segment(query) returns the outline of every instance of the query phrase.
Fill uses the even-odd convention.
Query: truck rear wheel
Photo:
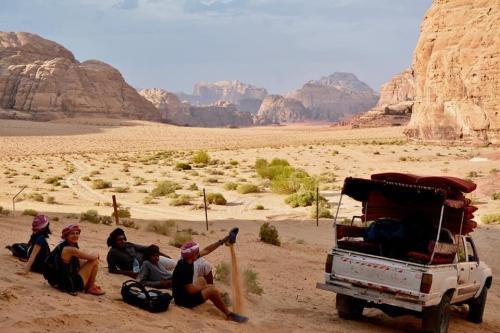
[[[469,312],[467,318],[467,320],[477,324],[481,323],[483,319],[483,315],[485,307],[487,296],[488,289],[485,284],[478,298],[473,299],[468,303],[469,305]]]
[[[339,317],[343,319],[359,319],[362,315],[363,310],[365,305],[365,301],[356,298],[351,296],[340,294],[336,294],[336,306],[338,313]]]
[[[424,308],[423,313],[422,327],[424,332],[435,333],[447,333],[451,311],[450,296],[446,294],[442,298],[439,305],[426,308]]]

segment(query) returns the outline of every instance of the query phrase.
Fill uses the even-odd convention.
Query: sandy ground
[[[478,189],[471,197],[479,209],[475,216],[500,212],[500,200],[491,200],[492,193],[499,192],[500,164],[497,148],[419,146],[406,144],[399,128],[351,130],[322,125],[236,129],[214,129],[184,128],[152,123],[81,119],[71,123],[41,123],[0,120],[0,206],[12,211],[12,198],[22,187],[27,186],[16,203],[16,213],[0,217],[0,246],[25,241],[29,236],[30,217],[20,215],[26,209],[34,209],[60,219],[52,222],[54,233],[49,241],[54,246],[63,225],[78,221],[80,213],[92,208],[104,215],[110,215],[111,194],[115,194],[120,204],[129,208],[134,222],[140,229],[127,228],[129,240],[145,244],[155,243],[172,256],[177,256],[178,250],[168,244],[172,238],[147,231],[147,226],[153,221],[175,220],[177,229],[194,229],[195,239],[203,245],[219,239],[234,225],[242,228],[237,247],[240,269],[250,268],[258,273],[258,281],[264,290],[263,295],[247,294],[247,314],[252,320],[244,327],[225,321],[209,303],[191,311],[173,306],[167,313],[154,315],[122,304],[119,292],[124,278],[107,274],[105,261],[101,261],[99,280],[108,293],[100,298],[83,295],[73,297],[53,290],[37,275],[21,277],[13,273],[23,265],[2,249],[0,259],[5,269],[0,271],[0,332],[79,332],[158,331],[237,332],[241,331],[284,332],[401,332],[418,332],[420,321],[412,317],[390,318],[377,310],[366,310],[363,320],[354,322],[340,320],[336,314],[334,294],[314,289],[316,282],[322,281],[325,255],[332,243],[332,221],[323,218],[318,228],[306,208],[291,208],[284,203],[285,196],[272,194],[253,169],[256,158],[285,158],[294,166],[320,177],[320,193],[332,203],[338,201],[338,191],[345,176],[369,177],[372,173],[390,171],[469,177],[478,184]],[[500,316],[493,311],[500,303],[500,292],[494,278],[483,325],[466,323],[460,309],[455,309],[449,332],[500,332]],[[483,224],[474,234],[482,258],[498,273],[500,260],[494,251],[500,237],[500,228]],[[106,252],[105,239],[113,227],[82,222],[81,248],[99,252],[104,259]],[[161,197],[148,202],[146,198],[160,180],[176,181],[181,188],[176,193],[189,195],[190,205],[174,207],[171,198]],[[208,192],[221,192],[228,201],[226,206],[211,205],[208,213],[210,225],[206,232],[200,191],[203,187]],[[176,162],[189,162],[194,150],[207,149],[214,163],[187,171],[175,171]],[[276,247],[258,242],[258,229],[265,221],[277,226],[283,245]],[[224,189],[226,182],[258,184],[261,193],[244,194]],[[230,260],[228,248],[221,248],[208,257],[214,265]],[[348,217],[360,210],[355,202],[348,202],[340,211],[340,217]],[[111,188],[94,190],[92,184],[95,179],[110,181]],[[59,176],[58,183],[49,184],[48,179]],[[46,203],[48,197],[53,197],[54,203]],[[189,189],[194,182],[199,190]],[[264,210],[255,210],[256,205],[262,205]],[[219,283],[222,289],[229,290],[228,286]]]

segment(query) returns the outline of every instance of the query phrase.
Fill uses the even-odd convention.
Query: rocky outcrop
[[[500,144],[500,138],[500,1],[479,0],[434,0],[423,21],[418,42],[414,53],[412,66],[415,74],[415,103],[410,123],[405,130],[405,134],[411,139],[415,140],[447,142],[452,141],[469,142],[481,144]]]
[[[414,102],[414,83],[413,70],[407,69],[401,73],[396,75],[387,83],[381,86],[379,100],[376,106],[368,112],[355,115],[350,122],[353,127],[373,127],[396,126],[407,125],[410,119]]]
[[[257,114],[254,118],[254,124],[259,125],[278,124],[285,123],[302,122],[311,118],[310,111],[305,108],[300,101],[278,95],[268,95],[263,101]]]
[[[202,106],[212,105],[218,101],[222,100],[230,102],[236,105],[239,111],[243,111],[253,113],[257,112],[263,99],[268,95],[267,90],[253,85],[244,83],[237,80],[226,80],[212,83],[202,82],[195,84],[192,95],[181,93],[177,94],[182,101],[186,101],[193,105]]]
[[[379,95],[366,84],[357,79],[356,75],[349,73],[335,73],[327,77],[324,77],[319,80],[308,82],[300,89],[287,94],[286,97],[295,99],[301,102],[303,106],[311,111],[311,116],[312,120],[323,121],[334,121],[348,117],[354,114],[367,111],[376,105]]]
[[[162,121],[172,124],[184,126],[207,127],[239,127],[250,126],[253,124],[252,117],[248,112],[239,112],[234,104],[224,101],[219,101],[213,105],[207,106],[192,106],[187,103],[182,103],[176,95],[161,89],[154,88],[142,90],[140,94],[156,106],[160,112]]]
[[[94,60],[79,63],[70,51],[58,44],[33,34],[20,32],[0,32],[0,108],[15,110],[11,114],[20,113],[28,114],[33,119],[44,120],[58,118],[79,116],[122,117],[137,119],[154,120],[159,119],[159,113],[155,107],[139,95],[136,90],[126,83],[118,70],[107,64]]]

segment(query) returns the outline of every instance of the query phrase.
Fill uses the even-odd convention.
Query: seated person
[[[159,265],[160,255],[160,251],[158,246],[154,245],[150,245],[146,249],[143,262],[139,273],[137,279],[141,283],[146,286],[156,288],[170,288],[172,283],[172,273],[168,271],[161,265]]]
[[[95,282],[98,270],[99,260],[98,254],[90,253],[81,251],[78,246],[78,242],[81,230],[78,225],[74,224],[65,227],[62,231],[62,237],[63,241],[52,250],[56,260],[55,271],[49,272],[49,283],[60,290],[74,294],[81,291],[94,295],[102,295],[105,293]],[[49,264],[47,267],[51,267]]]
[[[115,228],[110,234],[107,240],[107,244],[110,248],[107,257],[108,269],[110,273],[126,275],[135,279],[139,273],[147,246],[141,245],[135,243],[127,242],[127,238],[122,228]],[[204,258],[199,258],[195,263],[194,277],[195,279],[199,276],[203,276],[209,283],[213,283],[212,266]],[[177,260],[173,259],[166,255],[160,252],[159,265],[166,269],[168,271],[172,272],[177,264]]]
[[[50,252],[50,248],[46,240],[51,233],[49,226],[49,218],[45,215],[38,215],[34,217],[32,224],[32,233],[28,242],[29,243],[18,243],[6,247],[11,251],[13,255],[24,261],[27,261],[25,267],[20,271],[16,273],[22,275],[28,274],[31,270],[31,272],[43,273],[45,261]]]
[[[175,268],[172,279],[172,288],[174,300],[177,305],[188,308],[192,308],[204,303],[206,300],[210,300],[221,312],[223,312],[227,319],[242,323],[248,321],[248,318],[236,313],[230,311],[222,300],[219,290],[209,283],[201,276],[197,280],[193,280],[194,268],[194,263],[196,259],[213,251],[213,249],[227,241],[227,236],[225,240],[221,240],[200,251],[198,243],[192,242],[185,243],[181,248],[181,258],[178,262]]]

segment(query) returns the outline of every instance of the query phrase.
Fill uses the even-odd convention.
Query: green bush
[[[23,215],[34,216],[38,215],[38,212],[36,210],[30,209],[25,209],[22,214]]]
[[[147,226],[147,230],[155,233],[163,235],[168,236],[172,235],[173,229],[176,225],[175,221],[171,220],[166,220],[168,221],[160,222],[152,222]]]
[[[226,199],[224,197],[221,193],[208,193],[206,197],[207,201],[209,204],[222,205],[226,205],[227,203]]]
[[[55,197],[51,196],[47,196],[45,199],[46,203],[49,204],[56,204]]]
[[[258,204],[255,206],[255,210],[264,210],[264,206],[260,204]]]
[[[492,194],[491,197],[492,200],[500,200],[500,192],[496,192]]]
[[[229,164],[233,166],[237,166],[239,164],[238,161],[234,160],[230,160],[229,163]]]
[[[174,169],[178,171],[189,170],[193,169],[192,168],[190,164],[183,162],[177,162]]]
[[[108,181],[104,181],[103,179],[97,179],[92,181],[92,188],[95,189],[104,189],[112,187],[112,183]]]
[[[186,189],[193,191],[198,191],[199,189],[197,185],[195,184],[197,183],[193,183]]]
[[[158,183],[157,183],[156,187],[152,190],[151,195],[152,197],[165,196],[169,194],[175,193],[175,191],[182,188],[180,185],[174,182],[170,181],[162,181]]]
[[[28,197],[33,200],[35,201],[42,202],[44,201],[44,199],[43,195],[37,192],[34,192],[30,194],[29,193]]]
[[[171,205],[169,206],[176,206],[189,205],[191,204],[190,199],[191,201],[191,197],[188,195],[183,194],[178,197],[171,200],[169,204]]]
[[[82,212],[80,216],[80,221],[87,221],[92,223],[97,224],[101,222],[101,218],[98,213],[97,210],[87,210],[86,212]]]
[[[247,292],[259,295],[262,295],[263,291],[263,288],[259,285],[258,280],[258,273],[257,273],[251,269],[245,269],[243,272],[243,277],[245,288]]]
[[[298,207],[304,207],[311,206],[316,200],[316,193],[311,191],[307,191],[305,192],[295,193],[290,195],[285,199],[285,203],[289,205],[293,208]],[[326,199],[324,197],[320,196],[319,198],[320,204],[325,203],[326,203]]]
[[[114,190],[114,192],[119,193],[125,193],[129,191],[129,188],[127,187],[115,187]]]
[[[251,184],[241,184],[237,186],[237,191],[241,194],[256,193],[260,192],[259,188],[257,185]]]
[[[44,181],[46,184],[50,184],[54,186],[59,186],[60,184],[60,180],[61,180],[64,178],[60,176],[54,176],[49,178]]]
[[[130,208],[127,207],[125,208],[120,207],[117,209],[118,213],[118,217],[121,218],[129,218],[131,217]],[[111,216],[113,217],[115,216],[115,212],[113,212]]]
[[[320,205],[319,208],[319,218],[331,218],[333,217],[329,208],[325,207],[324,205]],[[316,218],[316,205],[313,205],[310,210],[310,217],[312,218]]]
[[[209,154],[205,151],[204,150],[200,150],[196,152],[195,152],[192,157],[192,162],[196,164],[201,164],[205,165],[209,163],[210,162],[210,158]]]
[[[238,186],[238,184],[233,182],[227,182],[229,183],[225,183],[223,187],[224,187],[224,189],[229,191],[236,190]]]
[[[134,177],[133,187],[134,186],[139,186],[145,183],[145,179],[141,177]]]
[[[494,213],[496,214],[490,214],[484,215],[481,217],[481,221],[485,224],[496,224],[500,223],[500,214],[498,213]]]
[[[225,284],[229,284],[230,280],[231,271],[230,266],[227,262],[222,262],[216,266],[215,271],[215,279]]]
[[[267,222],[263,224],[262,224],[260,228],[259,236],[261,241],[270,244],[278,246],[282,245],[281,244],[279,237],[278,231],[275,226],[271,225],[271,224]]]
[[[139,228],[139,227],[134,221],[125,219],[120,221],[120,224],[125,227],[134,229],[138,230]]]
[[[177,231],[174,236],[173,240],[170,243],[171,245],[179,248],[185,243],[189,241],[192,241],[192,236],[190,232],[186,231]]]

